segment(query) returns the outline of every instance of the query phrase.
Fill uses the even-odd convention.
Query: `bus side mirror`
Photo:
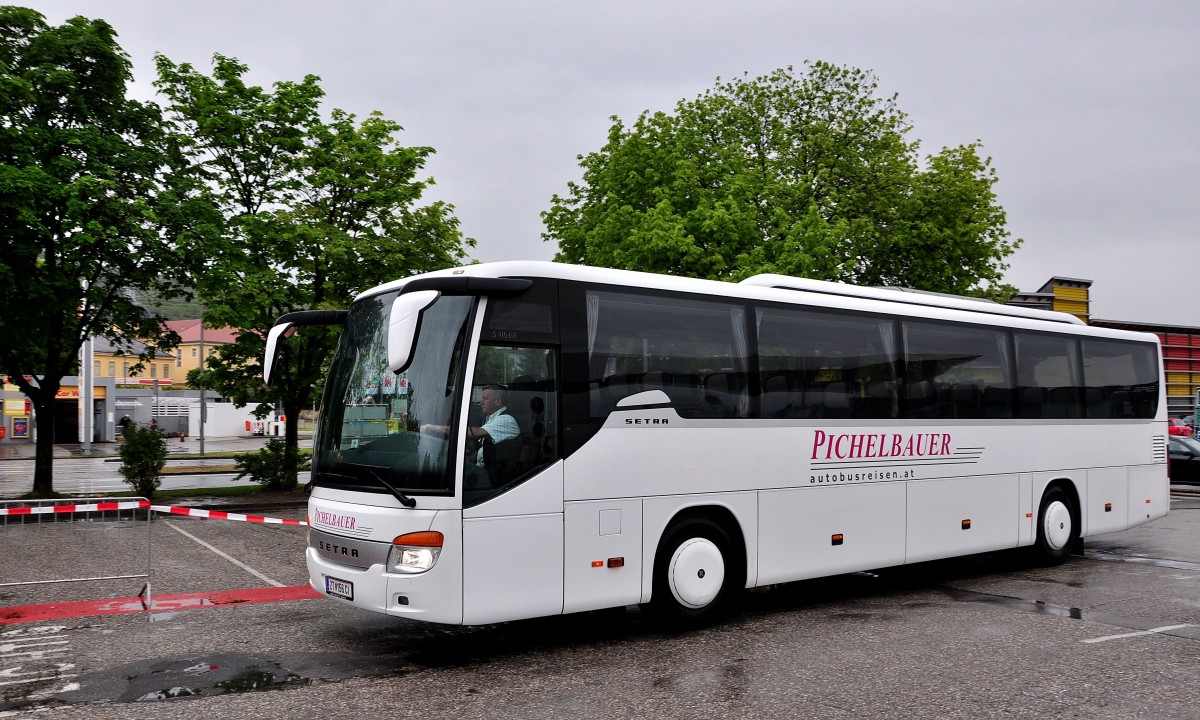
[[[264,383],[270,386],[278,357],[280,339],[289,331],[295,327],[292,322],[277,322],[270,330],[267,337],[263,368],[263,375]]]
[[[396,374],[406,370],[412,360],[412,354],[419,330],[421,313],[439,298],[440,292],[433,290],[423,290],[414,292],[401,294],[393,302],[390,315],[387,344],[389,369]]]
[[[265,384],[270,385],[276,369],[280,347],[280,340],[296,327],[317,325],[340,326],[344,324],[348,314],[346,310],[307,310],[288,313],[280,317],[268,332],[263,363],[263,376]]]

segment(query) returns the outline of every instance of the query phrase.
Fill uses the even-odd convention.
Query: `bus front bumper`
[[[387,573],[383,565],[378,564],[362,569],[332,562],[324,558],[311,547],[305,551],[310,586],[322,595],[356,607],[376,612],[430,622],[449,624],[462,624],[461,581],[454,577],[450,567],[440,568],[436,566],[427,572],[418,574]],[[458,563],[446,563],[447,567]]]

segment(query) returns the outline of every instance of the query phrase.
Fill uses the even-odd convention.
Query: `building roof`
[[[1059,276],[1053,276],[1037,291],[1040,293],[1052,293],[1055,286],[1079,287],[1088,288],[1093,284],[1093,280],[1085,279],[1071,278]]]
[[[189,320],[175,320],[165,322],[166,327],[176,332],[180,336],[182,344],[200,343],[201,321],[197,319]],[[203,332],[203,341],[207,344],[230,344],[235,342],[238,330],[229,327],[215,328],[204,327]]]
[[[1131,330],[1140,332],[1163,333],[1200,334],[1200,327],[1192,326],[1173,325],[1151,322],[1116,320],[1092,319],[1091,324],[1102,327]]]
[[[147,351],[147,346],[142,342],[135,340],[130,341],[128,349],[117,347],[111,340],[100,335],[95,335],[93,339],[93,352],[102,355],[121,355],[135,358]],[[157,350],[154,357],[158,359],[176,357],[173,353]]]

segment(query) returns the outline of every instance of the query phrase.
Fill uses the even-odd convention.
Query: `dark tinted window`
[[[1016,400],[1018,417],[1056,419],[1083,417],[1083,389],[1079,345],[1077,339],[1073,337],[1017,332],[1015,336],[1017,379]]]
[[[558,342],[555,307],[558,301],[556,284],[540,281],[529,290],[514,298],[490,298],[481,337],[481,343],[535,343],[554,344]]]
[[[605,417],[621,399],[643,391],[662,390],[670,398],[672,407],[684,418],[727,418],[748,416],[746,369],[747,350],[745,312],[741,305],[676,297],[603,291],[586,292],[590,411],[593,418]]]
[[[1111,340],[1085,339],[1083,343],[1085,400],[1088,418],[1154,418],[1157,409],[1159,369],[1156,348],[1151,344]]]
[[[895,418],[897,408],[895,322],[887,318],[790,307],[763,307],[756,310],[762,416],[769,418]]]
[[[955,325],[907,320],[904,324],[905,348],[905,396],[903,406],[904,417],[913,418],[1011,418],[1012,377],[1007,331],[980,326]]]

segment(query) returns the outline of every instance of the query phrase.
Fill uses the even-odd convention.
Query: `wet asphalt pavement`
[[[1136,529],[1088,540],[1086,554],[1056,568],[1031,568],[1020,553],[999,553],[785,585],[750,594],[743,614],[714,628],[668,634],[636,608],[470,628],[436,626],[389,618],[318,599],[0,625],[0,719],[50,710],[50,718],[322,717],[591,718],[994,718],[1200,718],[1200,498],[1179,496],[1167,517]],[[156,595],[304,584],[304,528],[173,517],[154,521],[148,542],[152,545],[151,577]],[[139,580],[0,589],[0,606],[134,595]],[[305,510],[295,504],[253,509],[260,513],[299,519]],[[21,545],[32,563],[40,550]],[[47,547],[50,562],[67,562]]]

